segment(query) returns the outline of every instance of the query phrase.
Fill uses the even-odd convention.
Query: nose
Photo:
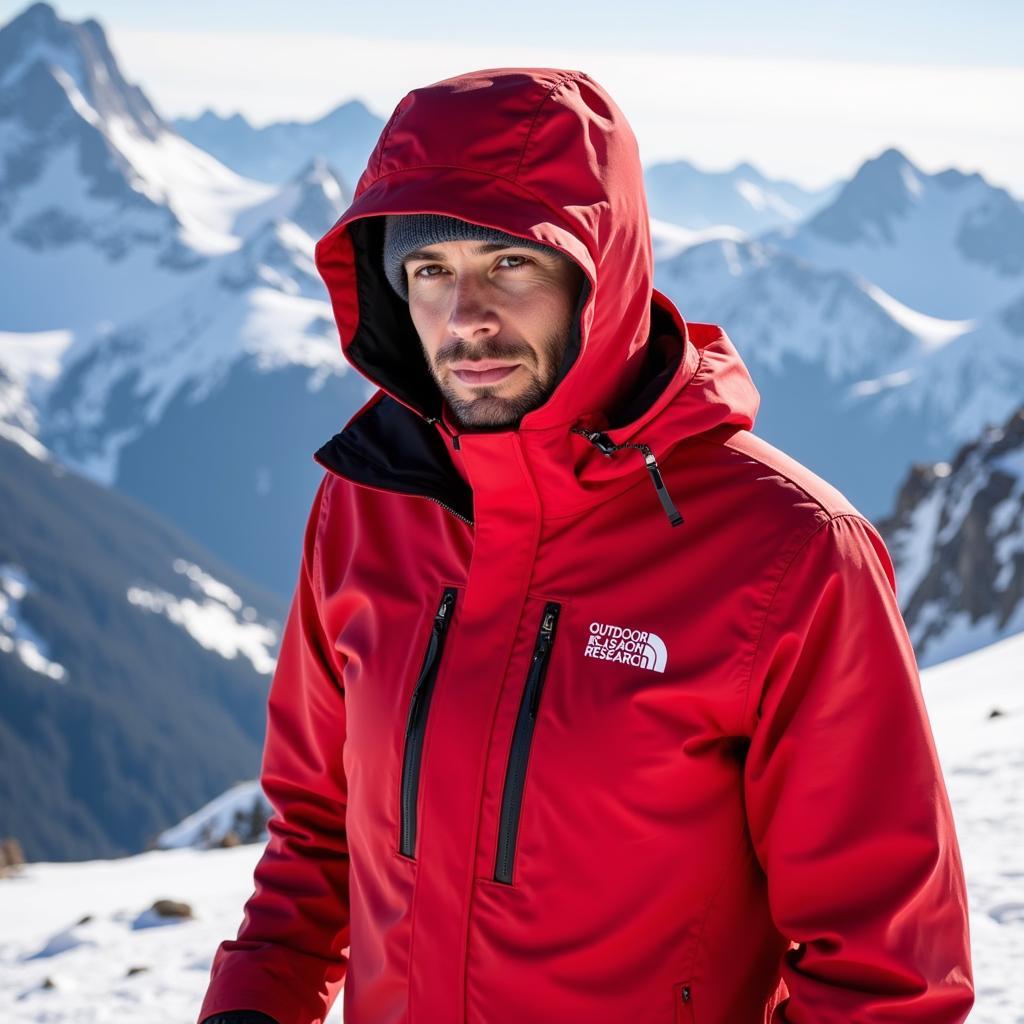
[[[451,333],[456,336],[469,339],[496,333],[499,325],[497,314],[492,301],[491,290],[488,284],[480,281],[472,275],[458,275],[451,290],[451,306],[449,316],[449,328]]]

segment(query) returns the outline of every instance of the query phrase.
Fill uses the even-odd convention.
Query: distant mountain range
[[[385,124],[385,119],[372,113],[361,101],[353,98],[316,120],[275,122],[256,128],[239,112],[225,118],[208,109],[196,118],[177,118],[170,124],[185,138],[243,176],[279,185],[292,178],[303,164],[319,156],[339,170],[342,178],[354,186],[365,168],[366,161]],[[656,227],[671,237],[683,228],[689,237],[700,232],[735,229],[751,233],[798,222],[826,204],[838,192],[839,182],[818,190],[809,190],[786,180],[770,179],[745,160],[726,171],[704,171],[684,159],[654,163],[645,169],[645,184],[650,215]]]
[[[966,174],[951,167],[936,174],[926,174],[897,149],[891,147],[863,165],[832,202],[804,221],[759,235],[760,240],[824,269],[838,269],[863,277],[918,313],[946,320],[962,320],[992,312],[1024,296],[1024,204],[977,173]]]
[[[842,185],[839,181],[822,189],[810,190],[788,181],[768,178],[747,161],[741,162],[729,170],[717,172],[698,170],[689,160],[658,162],[645,168],[645,184],[649,213],[655,225],[666,225],[698,232],[730,228],[751,235],[773,228],[800,222],[832,201]]]
[[[224,118],[209,110],[194,118],[177,118],[170,123],[182,136],[243,176],[262,182],[280,184],[294,177],[300,167],[316,157],[321,157],[339,171],[351,191],[365,167],[368,156],[385,124],[385,119],[371,112],[361,100],[353,99],[342,104],[317,120],[275,122],[262,127],[254,127],[240,112]]]

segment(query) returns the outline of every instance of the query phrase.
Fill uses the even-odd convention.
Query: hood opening
[[[347,356],[367,377],[399,400],[430,418],[440,417],[443,399],[429,368],[407,303],[392,289],[383,271],[382,261],[385,220],[383,215],[354,219],[347,226],[355,254],[355,279],[359,308],[358,327],[347,348]],[[590,281],[584,272],[561,365],[551,389],[552,394],[577,361],[581,346],[581,314],[591,291]],[[488,432],[484,429],[474,428],[474,432]],[[562,251],[566,259],[573,258]],[[494,430],[508,430],[497,426]]]
[[[358,329],[347,347],[347,357],[371,380],[404,403],[432,418],[441,414],[441,396],[423,357],[421,344],[406,303],[391,288],[380,265],[383,250],[384,220],[383,216],[368,216],[350,222],[347,227],[355,253],[355,281],[359,312]]]

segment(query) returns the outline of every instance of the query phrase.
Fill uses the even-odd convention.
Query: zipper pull
[[[437,423],[452,440],[453,448],[461,451],[460,438],[460,433],[453,433],[444,421],[443,417],[427,416],[425,418],[428,423]]]
[[[615,445],[606,435],[599,431],[591,431],[584,428],[573,427],[572,431],[583,436],[605,454],[610,455],[614,453],[620,446]]]
[[[680,525],[685,521],[674,504],[666,488],[655,457],[649,446],[643,443],[631,443],[615,444],[602,432],[574,426],[571,431],[583,436],[605,454],[610,456],[619,449],[626,447],[636,448],[642,452],[646,467],[650,475],[660,502],[673,527]]]
[[[454,600],[454,593],[447,590],[435,615],[435,622],[438,626],[442,625],[449,612]]]
[[[685,522],[675,506],[666,488],[654,455],[648,446],[644,444],[639,446],[644,454],[645,463],[650,474],[660,501],[673,527]]]
[[[547,657],[551,643],[556,613],[552,610],[545,613],[541,626],[538,640],[531,664],[531,675],[534,675],[529,708],[529,717],[535,720],[539,701],[540,689],[538,676],[540,667]]]

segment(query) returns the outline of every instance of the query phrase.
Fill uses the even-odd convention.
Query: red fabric
[[[325,472],[310,514],[299,577],[271,690],[261,782],[276,811],[238,937],[219,946],[199,1018],[230,1008],[260,1008],[284,1024],[320,1023],[342,990],[346,1024],[679,1024],[961,1023],[973,1002],[965,885],[953,822],[887,551],[874,526],[832,485],[752,433],[759,395],[731,341],[718,325],[689,323],[652,284],[653,265],[638,149],[622,113],[599,85],[580,71],[502,68],[460,76],[407,94],[383,133],[346,213],[316,247],[347,357],[362,324],[351,222],[386,212],[443,212],[555,244],[581,264],[592,287],[581,315],[580,354],[549,399],[513,429],[439,436],[473,493],[472,526],[435,501]],[[531,659],[551,602],[560,608],[529,743],[510,883],[496,878],[502,798]],[[410,702],[445,587],[455,596],[425,721],[413,856],[400,852],[402,769]],[[683,524],[671,526],[638,448],[604,453],[570,428],[599,425],[637,388],[652,339],[677,361],[653,402],[608,437],[650,446]],[[609,626],[649,633],[640,653],[601,658],[589,638]],[[351,428],[377,408],[398,373],[354,361],[381,388],[349,422]]]

